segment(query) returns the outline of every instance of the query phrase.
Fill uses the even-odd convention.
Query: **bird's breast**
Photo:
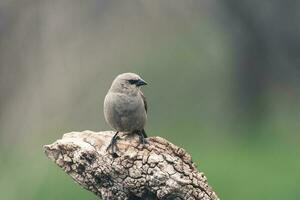
[[[144,109],[142,99],[137,96],[128,96],[123,94],[117,93],[108,93],[105,98],[104,105],[104,112],[105,118],[109,125],[115,129],[121,131],[131,131],[136,129],[140,129],[144,127],[146,120],[146,113]]]

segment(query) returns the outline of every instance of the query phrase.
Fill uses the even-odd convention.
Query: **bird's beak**
[[[140,86],[147,85],[147,81],[146,83],[143,79],[139,79],[136,83],[137,86]]]

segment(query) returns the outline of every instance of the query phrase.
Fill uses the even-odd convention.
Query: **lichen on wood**
[[[120,137],[117,143],[117,150],[116,155],[106,151],[114,132],[110,131],[100,132],[84,131],[82,132],[73,132],[64,134],[63,138],[49,145],[44,146],[46,155],[74,179],[78,183],[86,189],[94,193],[103,200],[174,200],[218,200],[217,196],[210,186],[208,185],[207,180],[203,173],[198,171],[190,156],[184,149],[180,148],[160,137],[153,137],[147,138],[148,143],[144,145],[138,143],[139,139],[134,135],[129,135],[124,133],[120,133]]]

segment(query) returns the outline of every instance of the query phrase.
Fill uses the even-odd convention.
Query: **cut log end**
[[[137,136],[120,133],[120,137],[117,143],[117,151],[115,156],[106,151],[114,132],[110,131],[102,132],[82,131],[84,132],[73,132],[64,134],[63,138],[49,145],[45,145],[44,149],[47,156],[67,173],[78,183],[86,189],[94,193],[104,200],[136,200],[140,199],[153,200],[169,200],[173,199],[184,200],[218,200],[217,196],[210,186],[208,185],[207,180],[203,173],[198,171],[192,160],[190,155],[183,149],[178,147],[164,139],[159,137],[153,137],[147,138],[148,143],[144,145],[138,143],[139,140]]]

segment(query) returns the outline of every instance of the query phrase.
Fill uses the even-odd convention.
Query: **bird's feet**
[[[116,144],[119,137],[118,134],[119,132],[117,131],[112,138],[110,143],[107,148],[106,151],[109,151],[110,148],[111,150],[112,155],[115,155],[117,150],[118,150],[117,144]]]
[[[139,138],[139,144],[144,144],[142,145],[148,144],[148,141],[146,140],[147,136],[144,130],[141,130],[136,132],[138,134]]]
[[[107,148],[106,151],[109,151],[111,148],[111,153],[113,156],[117,156],[116,152],[117,150],[118,152],[117,141],[119,138],[118,133],[120,132],[116,132],[112,138],[110,143]],[[144,130],[140,130],[132,132],[136,134],[139,136],[139,145],[141,144],[143,145],[148,144],[148,141],[146,140],[147,136]]]

